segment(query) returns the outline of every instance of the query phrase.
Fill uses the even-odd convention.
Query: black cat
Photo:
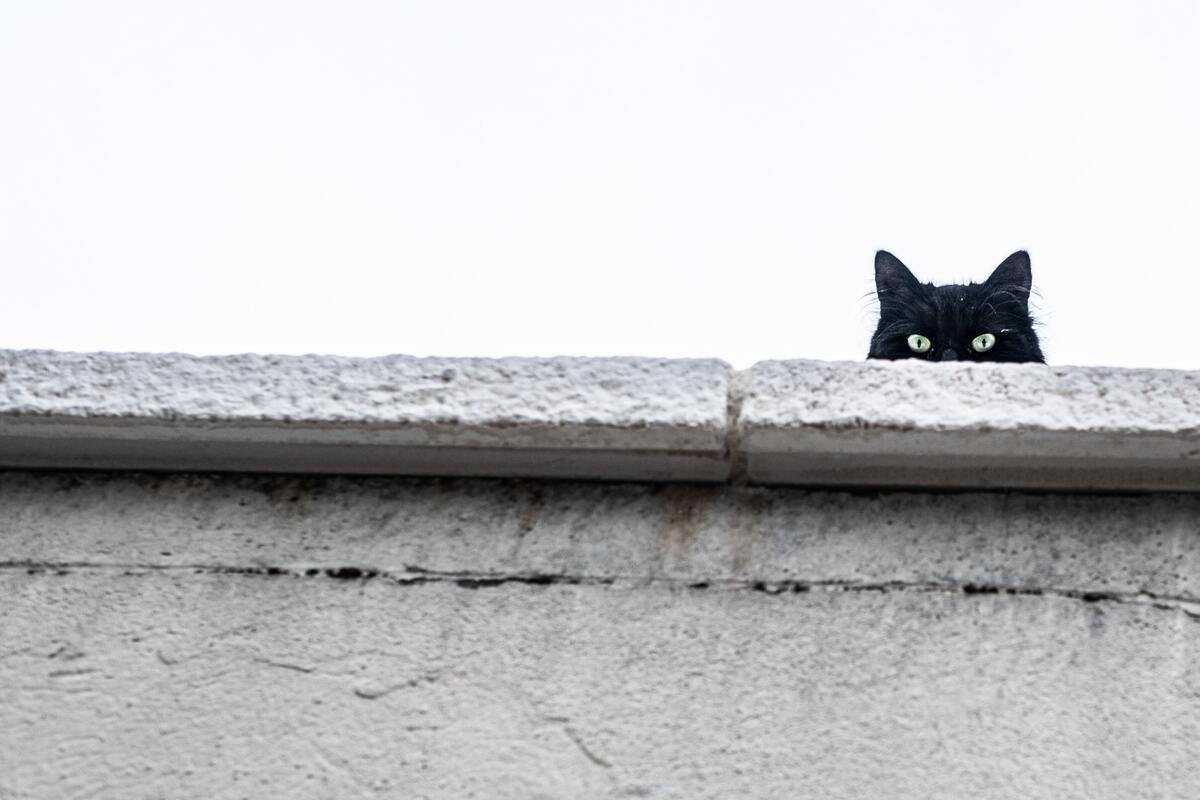
[[[935,286],[931,283],[921,284],[901,261],[886,251],[876,253],[875,272],[881,318],[870,343],[868,359],[896,359],[913,358],[935,361],[1045,362],[1028,308],[1032,280],[1029,255],[1020,250],[1003,261],[983,284]]]

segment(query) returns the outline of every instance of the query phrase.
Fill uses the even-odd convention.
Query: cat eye
[[[920,353],[926,353],[931,349],[932,343],[930,339],[920,334],[912,334],[907,339],[907,344],[913,352]]]
[[[995,345],[996,337],[990,333],[984,333],[974,338],[971,343],[971,347],[975,352],[980,353],[986,352],[991,349]]]

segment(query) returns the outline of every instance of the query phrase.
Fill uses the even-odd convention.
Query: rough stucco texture
[[[738,399],[737,438],[746,476],[753,482],[783,484],[1017,488],[1095,490],[1200,490],[1200,372],[1009,364],[929,364],[918,361],[847,363],[807,361],[762,362],[734,378]]]
[[[456,359],[392,356],[366,359],[329,356],[241,356],[199,357],[176,354],[71,353],[0,351],[0,465],[19,466],[405,474],[723,480],[729,471],[725,460],[729,367],[720,361],[636,358]]]
[[[1065,367],[1034,364],[973,364],[961,362],[932,365],[912,360],[855,363],[811,361],[764,361],[745,372],[744,424],[753,427],[886,427],[896,429],[993,431],[1006,430],[1192,435],[1200,432],[1200,372],[1100,367]]]
[[[0,384],[0,413],[10,416],[61,416],[212,421],[255,421],[301,423],[412,424],[514,428],[523,424],[604,426],[608,427],[725,426],[727,366],[718,360],[630,358],[452,358],[235,355],[204,357],[176,354],[106,353],[67,353],[44,351],[0,351],[4,379]]]
[[[0,473],[0,754],[0,798],[152,797],[673,798],[1194,798],[1200,745],[1200,497],[816,492],[791,489],[429,480]]]
[[[724,445],[728,367],[717,360],[606,358],[503,359],[239,355],[207,358],[177,354],[67,353],[0,351],[4,379],[0,383],[0,413],[8,418],[41,417],[239,424],[254,423],[344,425],[375,429],[376,437],[399,428],[410,433],[391,436],[413,444],[442,446],[502,444],[583,448],[606,445],[610,437],[621,443],[624,430],[642,431],[641,447],[655,448],[655,434],[664,431],[677,437],[658,446]],[[535,441],[525,442],[525,428],[537,431]]]

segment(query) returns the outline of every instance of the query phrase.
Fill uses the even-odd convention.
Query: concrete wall
[[[218,391],[182,379],[188,364],[226,371],[228,360],[10,353],[0,402],[0,462],[46,469],[0,472],[0,798],[312,797],[495,798],[745,797],[910,798],[1196,798],[1200,774],[1200,494],[1143,490],[1195,480],[1193,445],[1191,374],[926,368],[798,363],[733,374],[717,362],[591,362],[523,420],[520,401],[488,418],[427,421],[386,401],[383,421],[355,405],[380,384],[353,379],[384,364],[338,361],[345,389],[329,390],[328,373],[311,369],[312,391],[341,392],[344,404],[307,417],[265,413],[238,379]],[[411,430],[425,425],[445,463],[494,471],[510,453],[539,479],[247,474],[246,468],[315,470],[324,449],[380,448],[368,458],[342,454],[337,465],[415,470]],[[1031,474],[1073,492],[914,489],[947,471],[944,459],[1026,459]],[[663,482],[680,440],[686,463],[714,462],[727,471],[706,481]],[[107,459],[150,459],[159,472],[67,470]],[[139,396],[139,379],[91,391],[123,365],[127,375],[156,364],[145,386],[177,386]],[[634,402],[649,385],[683,393],[690,403]],[[584,468],[624,481],[553,481],[554,471]],[[607,381],[613,405],[588,411],[591,380]],[[978,486],[1022,477],[1011,469],[950,482]],[[184,400],[208,393],[225,404],[188,416]],[[1131,492],[1097,494],[1100,481],[1128,481]],[[826,488],[777,485],[799,480],[812,469]],[[859,402],[842,393],[866,381],[876,390]],[[179,471],[200,458],[227,474]],[[604,458],[574,458],[572,438]],[[554,360],[525,363],[532,372],[558,369]],[[519,370],[475,362],[483,374]],[[879,391],[910,399],[878,405]],[[1104,426],[1105,408],[1127,424]],[[467,379],[456,392],[487,392]]]

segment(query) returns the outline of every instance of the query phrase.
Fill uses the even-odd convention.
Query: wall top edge
[[[938,480],[960,486],[1200,490],[1200,372],[1100,367],[901,362],[763,361],[739,373],[717,359],[603,358],[455,358],[149,354],[0,350],[0,466],[310,471],[594,478],[626,480],[742,480],[805,484],[938,485]],[[357,469],[354,449],[365,444],[373,455]],[[956,462],[985,477],[953,477]],[[338,456],[322,464],[315,448]],[[221,461],[233,447],[239,457]]]

